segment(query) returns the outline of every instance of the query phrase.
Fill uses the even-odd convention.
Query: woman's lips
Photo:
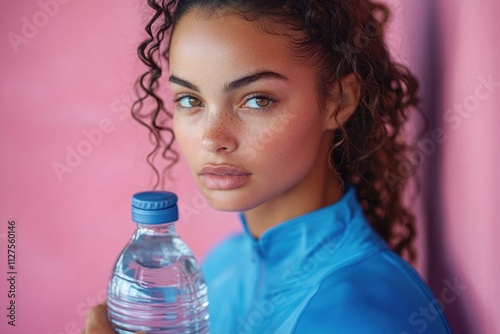
[[[202,169],[200,173],[200,177],[205,187],[214,190],[229,190],[236,189],[242,186],[247,183],[250,178],[251,173],[235,167],[227,165],[205,165]]]

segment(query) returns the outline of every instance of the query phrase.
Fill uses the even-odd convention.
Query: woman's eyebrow
[[[178,85],[183,86],[187,88],[195,91],[199,93],[201,93],[200,92],[199,88],[195,85],[187,81],[177,77],[173,75],[172,74],[169,78],[169,81]]]
[[[283,80],[288,80],[288,78],[283,75],[276,72],[270,71],[261,71],[241,78],[231,82],[224,87],[223,92],[227,94],[232,91],[242,87],[250,84],[256,81],[263,79],[271,78]]]
[[[261,71],[250,75],[240,78],[229,83],[224,86],[223,92],[226,94],[237,89],[250,84],[259,80],[271,78],[282,80],[290,80],[283,75],[276,72],[270,71]],[[174,74],[169,77],[169,81],[195,91],[199,93],[200,91],[198,87],[188,81],[175,76]]]

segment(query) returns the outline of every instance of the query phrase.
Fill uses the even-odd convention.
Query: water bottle
[[[134,234],[118,258],[108,284],[108,318],[117,334],[131,334],[141,330],[150,333],[209,333],[209,323],[207,289],[203,274],[191,251],[175,232],[174,223],[178,219],[177,196],[170,192],[151,191],[134,194],[132,198],[132,220],[138,225]]]

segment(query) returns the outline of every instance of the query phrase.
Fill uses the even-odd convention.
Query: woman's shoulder
[[[309,332],[313,328],[320,333],[327,332],[329,328],[338,328],[340,323],[350,333],[395,333],[399,334],[416,333],[429,333],[438,334],[451,332],[443,315],[438,301],[414,269],[401,258],[389,250],[383,250],[362,261],[339,268],[323,278],[315,294],[309,301],[298,319],[295,333]]]

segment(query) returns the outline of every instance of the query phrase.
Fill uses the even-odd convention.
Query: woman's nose
[[[205,125],[204,134],[202,140],[202,147],[206,150],[212,153],[229,153],[235,150],[238,145],[236,135],[236,120],[234,115],[211,115],[208,119]]]

